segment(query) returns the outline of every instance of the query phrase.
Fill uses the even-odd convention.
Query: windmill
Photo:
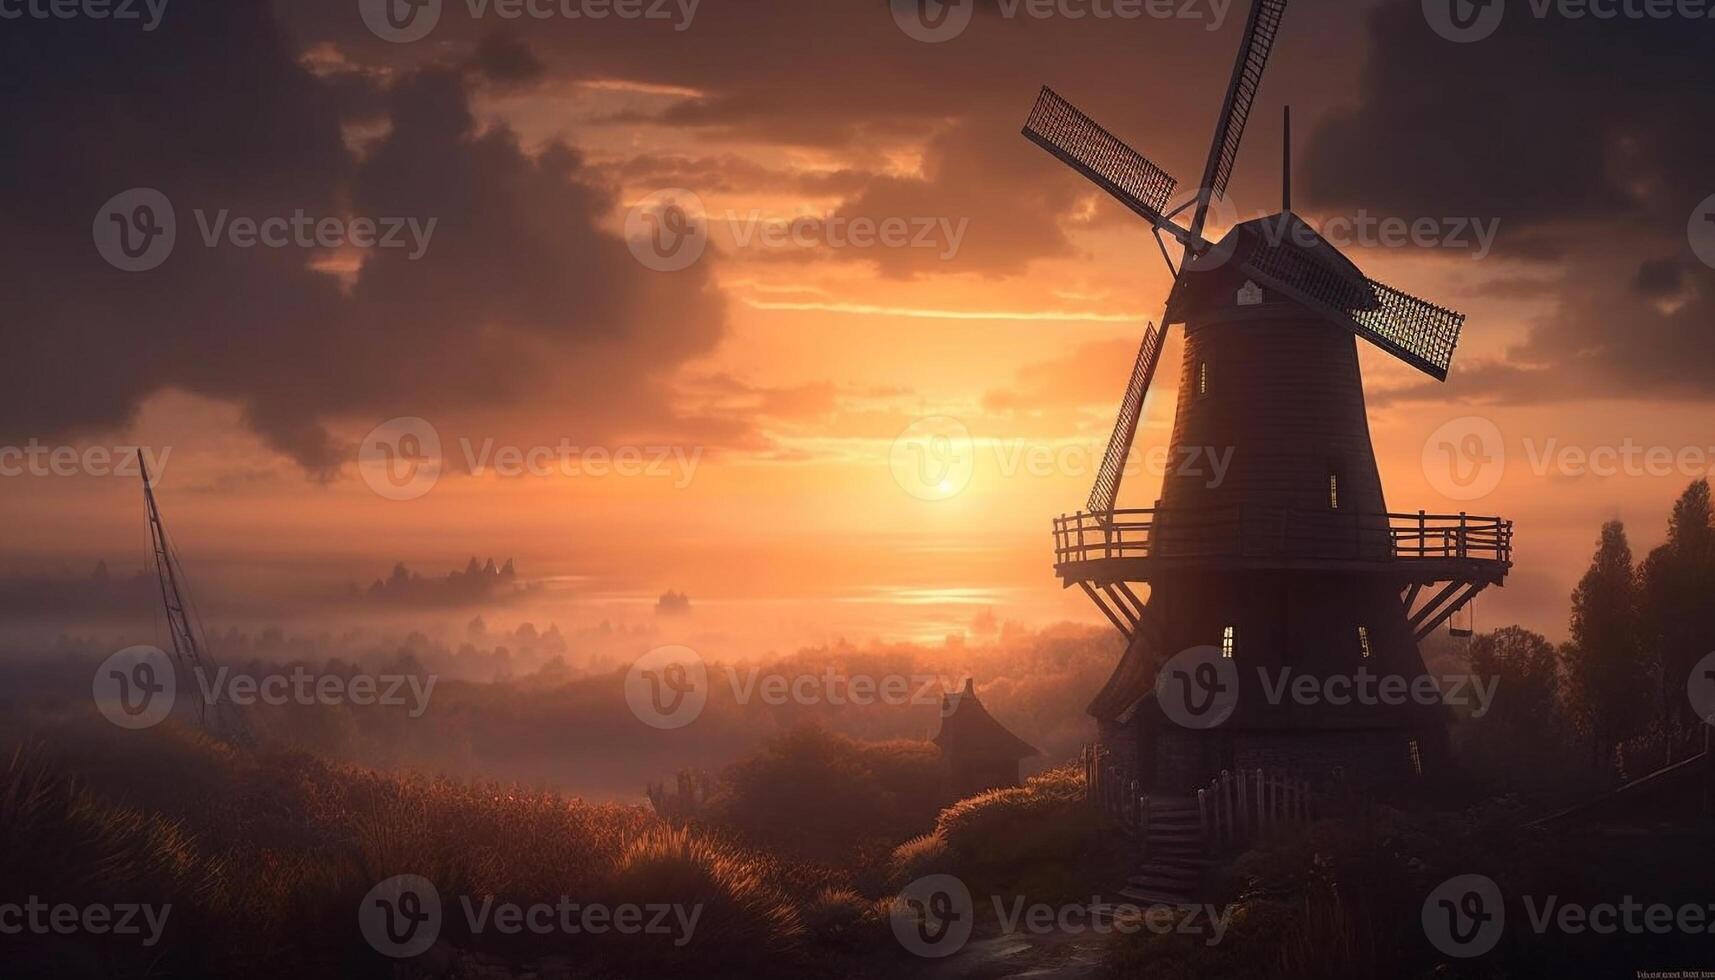
[[[1236,225],[1217,243],[1204,237],[1211,206],[1225,194],[1288,0],[1256,0],[1251,8],[1198,190],[1170,210],[1177,180],[1045,86],[1022,133],[1147,221],[1174,280],[1160,323],[1147,328],[1085,511],[1055,520],[1056,570],[1065,588],[1077,583],[1127,639],[1126,653],[1091,705],[1109,765],[1155,795],[1186,795],[1222,770],[1267,766],[1318,779],[1336,771],[1388,779],[1421,774],[1445,736],[1445,709],[1385,711],[1362,705],[1308,707],[1266,696],[1258,672],[1286,670],[1323,679],[1360,672],[1418,678],[1426,672],[1417,644],[1491,584],[1501,584],[1511,561],[1511,524],[1494,517],[1388,513],[1370,440],[1355,338],[1362,338],[1439,381],[1446,378],[1465,317],[1372,279],[1290,210],[1290,145],[1282,211]],[[1232,452],[1224,480],[1178,469],[1164,477],[1161,498],[1149,509],[1119,509],[1118,491],[1168,328],[1185,327],[1183,365],[1169,458],[1182,459],[1190,446]],[[1219,727],[1194,731],[1163,716],[1154,692],[1157,670],[1170,657],[1190,648],[1214,648],[1237,668],[1237,708]],[[1164,235],[1181,246],[1176,263]]]
[[[187,601],[180,586],[185,574],[171,546],[155,500],[152,482],[143,453],[139,448],[138,456],[153,557],[167,621],[173,665],[180,681],[189,677],[196,685],[199,722],[215,737],[239,745],[253,745],[254,738],[247,721],[233,702],[202,696],[200,679],[212,680],[212,661],[206,654],[199,627],[193,617],[193,608]]]

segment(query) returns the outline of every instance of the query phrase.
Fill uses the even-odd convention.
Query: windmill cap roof
[[[1368,279],[1357,266],[1313,227],[1294,213],[1288,211],[1256,218],[1236,225],[1208,252],[1192,261],[1186,271],[1191,273],[1218,270],[1234,255],[1252,255],[1255,250],[1279,245],[1296,246],[1324,269],[1349,282],[1360,292],[1348,305],[1353,308],[1366,308],[1374,305],[1375,299],[1368,286]]]

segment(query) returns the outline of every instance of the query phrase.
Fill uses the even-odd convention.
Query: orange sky
[[[971,119],[875,129],[859,140],[794,144],[733,129],[680,127],[661,116],[709,92],[654,66],[597,78],[555,76],[533,87],[481,89],[473,102],[480,126],[510,128],[528,155],[564,140],[615,192],[599,227],[620,237],[632,206],[677,181],[672,167],[641,167],[639,158],[719,161],[696,191],[714,228],[701,263],[725,317],[714,349],[671,367],[666,408],[679,417],[741,423],[745,438],[671,441],[697,462],[660,476],[469,476],[455,462],[420,500],[390,500],[370,491],[353,456],[329,483],[309,481],[295,463],[253,433],[232,401],[168,387],[147,397],[130,427],[58,440],[76,446],[134,444],[171,448],[159,495],[188,562],[250,570],[204,587],[218,591],[269,588],[275,574],[339,582],[382,575],[398,559],[429,573],[457,567],[471,554],[516,557],[524,574],[581,583],[566,603],[642,600],[674,587],[703,602],[797,603],[808,621],[839,602],[862,609],[850,628],[910,638],[957,627],[982,607],[1031,624],[1100,616],[1052,577],[1049,520],[1083,502],[1145,321],[1158,316],[1168,278],[1142,225],[1082,184],[1060,183],[1052,217],[1069,247],[1033,255],[1017,240],[1028,231],[963,195],[913,197],[917,185],[962,186],[983,195],[989,166],[1015,174],[1043,155],[1015,132],[1048,67],[1014,75],[1004,100],[1017,119],[985,111],[981,154],[934,150],[935,141]],[[1638,553],[1661,539],[1670,502],[1699,471],[1591,475],[1535,462],[1551,446],[1715,447],[1706,404],[1654,397],[1502,404],[1472,394],[1418,402],[1376,396],[1418,383],[1411,371],[1363,346],[1371,425],[1391,510],[1499,514],[1517,522],[1517,565],[1507,587],[1480,600],[1479,626],[1515,621],[1561,636],[1567,596],[1606,518],[1626,519]],[[1554,261],[1441,249],[1354,247],[1349,253],[1371,275],[1470,314],[1454,369],[1507,360],[1537,322],[1561,309],[1552,291],[1503,289],[1522,280],[1557,284],[1568,270]],[[1,571],[82,570],[97,557],[134,566],[143,541],[136,481],[119,477],[12,477],[0,479],[9,528]],[[452,446],[458,436],[526,447],[567,439],[588,446],[552,390],[585,382],[576,363],[550,361],[534,398],[423,414]],[[771,247],[735,238],[759,234],[766,221],[857,212],[963,230],[957,250],[845,250],[827,242]],[[1442,424],[1471,415],[1493,421],[1505,442],[1507,469],[1492,493],[1462,502],[1440,493],[1424,444]],[[1225,62],[1197,64],[1195,83],[1159,94],[1170,116],[1195,121],[1182,133],[1113,126],[1186,177],[1196,169]],[[968,433],[969,475],[932,494],[900,476],[901,438],[924,419]],[[1279,88],[1257,110],[1232,197],[1242,219],[1276,206]],[[1294,97],[1308,101],[1358,77],[1359,56],[1313,66],[1331,35],[1286,49]],[[1167,350],[1138,442],[1140,453],[1164,445],[1178,373],[1177,344]],[[388,415],[354,412],[328,418],[329,431],[351,448]],[[1144,507],[1161,479],[1146,466],[1129,481],[1121,502]],[[305,62],[362,60],[356,49],[330,42],[306,48]],[[317,259],[326,276],[349,279],[363,258],[330,253]],[[652,446],[664,440],[642,429],[598,444]],[[1232,27],[1196,49],[1220,57],[1237,40]],[[1312,132],[1325,109],[1299,101],[1299,131]],[[1312,224],[1352,213],[1299,202]],[[344,137],[359,150],[381,131],[352,124]],[[840,66],[861,87],[864,67]],[[645,284],[683,274],[648,271]],[[866,189],[856,205],[850,174]]]

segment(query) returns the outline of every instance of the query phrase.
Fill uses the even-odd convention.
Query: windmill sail
[[[1446,380],[1465,316],[1403,292],[1372,279],[1355,279],[1311,249],[1289,241],[1269,242],[1254,234],[1238,245],[1240,266],[1260,283],[1312,309],[1436,379]]]
[[[1172,226],[1162,214],[1177,185],[1175,178],[1126,144],[1049,88],[1044,85],[1022,131],[1024,135],[1101,187],[1127,207],[1158,226]]]
[[[154,497],[151,478],[142,451],[138,455],[152,549],[164,610],[166,615],[175,669],[189,676],[199,689],[212,664],[205,654],[191,607],[182,591],[183,570],[170,543]],[[199,695],[199,720],[210,733],[228,742],[243,745],[253,744],[254,737],[245,718],[233,703],[215,698],[206,702]]]
[[[1151,325],[1146,333],[1131,375],[1113,432],[1088,501],[1088,510],[1091,514],[1108,515],[1114,510],[1125,466],[1141,416],[1144,400],[1160,358],[1164,329]]]
[[[1192,237],[1201,235],[1210,201],[1225,194],[1237,157],[1249,114],[1257,94],[1288,0],[1259,0],[1252,7],[1225,101],[1218,121],[1191,228]]]

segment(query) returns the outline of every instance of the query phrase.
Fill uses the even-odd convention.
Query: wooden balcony
[[[1144,582],[1169,571],[1259,569],[1366,571],[1388,576],[1403,586],[1448,582],[1498,584],[1511,566],[1512,523],[1496,517],[1426,514],[1364,514],[1257,507],[1213,510],[1128,509],[1063,516],[1054,521],[1055,568],[1064,585]]]

